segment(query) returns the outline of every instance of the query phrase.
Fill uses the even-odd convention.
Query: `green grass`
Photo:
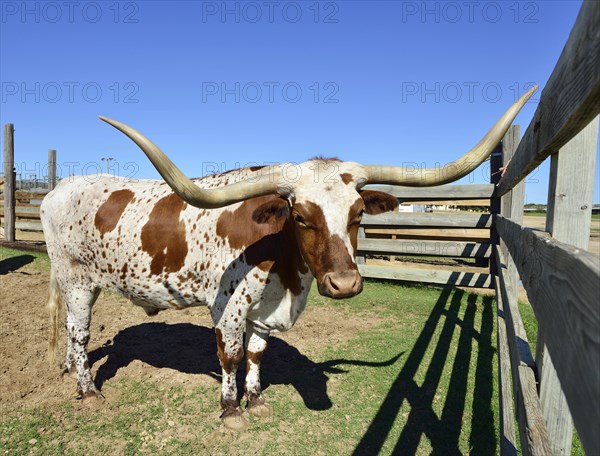
[[[214,380],[200,386],[166,385],[155,380],[117,376],[102,386],[108,401],[100,410],[87,410],[74,401],[62,401],[50,406],[2,410],[0,422],[0,454],[248,454],[386,454],[498,454],[498,409],[495,307],[494,299],[457,290],[403,285],[388,281],[366,280],[364,293],[352,299],[332,301],[311,290],[308,307],[320,307],[336,317],[378,322],[360,330],[341,343],[322,337],[305,354],[300,343],[272,338],[264,359],[262,378],[267,399],[274,407],[274,419],[265,421],[251,418],[251,429],[243,434],[233,434],[223,429],[218,418],[219,383]],[[18,265],[24,255],[33,255],[32,263],[25,267],[48,270],[48,256],[4,249],[0,257],[2,267]],[[521,306],[528,335],[534,342],[535,320],[530,308]]]

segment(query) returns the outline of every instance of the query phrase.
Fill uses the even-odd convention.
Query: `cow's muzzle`
[[[337,299],[347,298],[359,294],[362,290],[362,278],[358,271],[354,270],[347,270],[349,271],[337,272],[332,272],[326,273],[318,283],[318,290],[321,295]]]

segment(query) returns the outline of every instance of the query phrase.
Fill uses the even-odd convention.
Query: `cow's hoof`
[[[272,419],[273,415],[273,409],[271,405],[263,403],[264,404],[249,404],[247,408],[248,413],[254,416],[258,417],[262,419]]]
[[[93,408],[97,408],[103,405],[105,401],[104,396],[100,392],[96,391],[89,391],[84,393],[80,393],[81,404],[87,407]]]
[[[61,373],[61,376],[63,380],[70,379],[77,379],[77,372],[75,368],[72,369],[64,368]]]
[[[221,419],[225,427],[231,430],[239,432],[243,432],[249,428],[249,423],[248,421],[239,408],[233,410],[229,410],[222,415]]]

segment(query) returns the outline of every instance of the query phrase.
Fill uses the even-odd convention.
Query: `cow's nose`
[[[347,271],[326,273],[323,277],[319,286],[319,292],[323,295],[333,298],[338,299],[350,297],[357,295],[362,291],[362,278],[357,270],[349,270]]]

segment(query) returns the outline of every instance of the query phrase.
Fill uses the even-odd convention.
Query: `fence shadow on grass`
[[[474,325],[477,308],[477,295],[468,294],[463,319],[459,317],[461,302],[466,293],[460,290],[448,288],[442,290],[440,296],[406,360],[366,432],[354,450],[354,455],[379,454],[405,401],[411,406],[407,420],[394,447],[393,454],[411,455],[416,453],[423,438],[427,436],[432,447],[432,454],[459,455],[459,439],[464,422],[471,423],[469,438],[469,453],[482,455],[495,454],[497,444],[492,403],[493,389],[493,361],[495,350],[492,344],[494,314],[493,297],[484,297],[481,326],[478,330]],[[446,397],[440,419],[434,411],[433,404],[445,364],[453,362]],[[428,365],[422,387],[417,384],[415,376],[431,343],[436,343]],[[471,420],[463,420],[467,395],[473,393]],[[455,330],[459,331],[456,355],[452,361],[448,359]],[[475,364],[474,381],[474,391],[467,391],[469,371]],[[478,346],[476,362],[471,361],[473,339]],[[442,324],[438,342],[433,341],[436,328]]]
[[[213,329],[186,323],[171,324],[161,323],[145,323],[121,330],[111,342],[89,353],[89,360],[92,365],[107,356],[106,362],[98,368],[95,378],[96,386],[100,388],[108,380],[114,377],[119,369],[128,365],[134,360],[138,360],[158,368],[168,368],[191,374],[205,374],[221,382],[221,369],[218,361],[215,334]],[[303,354],[298,349],[279,338],[270,337],[269,345],[261,362],[261,383],[264,391],[273,384],[291,384],[299,393],[307,407],[312,410],[325,410],[333,406],[327,392],[328,374],[341,374],[347,372],[339,366],[346,365],[380,367],[389,366],[398,360],[401,354],[396,355],[389,360],[381,362],[339,359],[316,363]],[[245,365],[241,362],[238,372],[237,381],[239,394],[243,392]]]

